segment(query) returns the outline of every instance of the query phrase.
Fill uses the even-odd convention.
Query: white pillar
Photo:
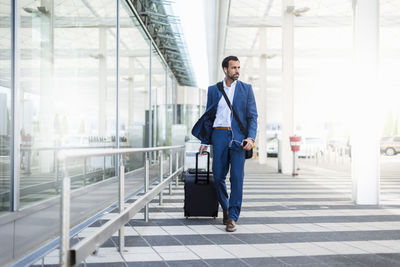
[[[283,6],[282,41],[282,95],[281,93],[282,101],[282,110],[281,133],[281,155],[282,173],[287,174],[291,174],[293,169],[293,156],[290,147],[289,136],[294,135],[294,88],[293,84],[294,76],[294,31],[293,18],[294,0],[283,0]]]
[[[173,108],[173,124],[177,124],[178,122],[177,105],[177,83],[175,79],[172,79],[172,90]]]
[[[146,135],[147,143],[144,145],[147,147],[151,147],[152,139],[152,115],[151,110],[152,112],[151,103],[151,74],[149,73],[150,74],[145,74],[145,79],[146,89],[145,94],[147,102],[146,108],[147,106],[148,108],[148,116],[147,137]]]
[[[159,130],[158,113],[158,95],[159,91],[157,86],[154,91],[154,97],[152,103],[154,107],[154,119],[153,123],[154,127],[153,142],[154,146],[159,146],[159,141],[158,136],[159,138],[159,134],[160,128]]]
[[[135,58],[133,57],[129,57],[129,64],[128,68],[129,72],[128,89],[128,115],[128,126],[129,128],[133,128],[134,122],[134,83],[135,63]]]
[[[165,115],[164,124],[165,130],[164,141],[164,145],[167,146],[168,144],[168,88],[168,67],[166,64],[165,69],[165,96],[164,94],[165,100],[164,111]]]
[[[99,111],[98,115],[99,131],[98,135],[105,138],[106,132],[106,115],[107,83],[107,28],[99,28],[99,86]]]
[[[267,81],[266,77],[267,73],[266,66],[267,68],[267,54],[266,56],[267,48],[267,37],[266,28],[260,28],[259,33],[259,49],[260,57],[259,61],[260,65],[259,71],[260,79],[259,77],[260,91],[260,98],[258,102],[259,116],[258,123],[259,121],[259,136],[258,140],[259,162],[261,164],[266,164],[267,154],[267,138],[266,134],[267,122],[267,113],[266,115],[267,107]]]
[[[355,76],[354,85],[352,89],[355,90],[353,102],[354,106],[353,111],[355,116],[353,121],[352,142],[352,169],[353,191],[353,200],[358,204],[379,204],[379,186],[380,180],[379,151],[379,110],[376,102],[378,94],[377,80],[379,31],[379,0],[367,0],[357,1],[353,0],[354,24],[354,63]]]
[[[54,120],[55,116],[53,104],[54,100],[54,85],[53,81],[54,73],[54,29],[53,25],[54,17],[54,6],[53,1],[45,0],[41,0],[41,6],[44,6],[48,10],[48,14],[41,13],[40,18],[40,42],[41,46],[40,73],[40,105],[39,118],[40,140],[39,146],[44,147],[50,147],[54,146],[53,139],[54,141]],[[51,171],[53,156],[53,152],[49,151],[39,151],[40,167],[40,172],[49,172]]]

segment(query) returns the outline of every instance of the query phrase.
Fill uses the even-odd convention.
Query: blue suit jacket
[[[235,140],[240,141],[248,137],[255,139],[257,132],[257,117],[258,117],[255,99],[251,85],[238,80],[235,88],[234,97],[232,103],[233,109],[234,109],[243,125],[248,130],[248,136],[244,136],[240,129],[239,125],[233,117],[231,124]],[[223,97],[216,84],[208,87],[207,106],[206,111],[193,127],[192,131],[192,135],[198,138],[202,144],[211,144],[211,135],[213,130],[213,126],[219,101]]]

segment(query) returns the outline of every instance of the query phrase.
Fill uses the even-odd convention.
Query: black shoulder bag
[[[239,118],[237,114],[234,110],[231,104],[229,99],[226,94],[223,88],[223,84],[224,83],[220,82],[216,84],[219,90],[220,90],[224,97],[226,101],[226,102],[231,110],[232,113],[240,128],[240,129],[247,139],[248,135],[248,132],[243,125]],[[253,148],[250,150],[246,150],[245,157],[247,159],[252,158],[253,156]]]

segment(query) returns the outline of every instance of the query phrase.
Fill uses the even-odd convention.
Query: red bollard
[[[302,137],[294,135],[296,136],[291,136],[290,139],[291,150],[293,151],[293,169],[292,176],[296,176],[298,175],[297,170],[297,153],[300,149],[300,146],[301,138]]]

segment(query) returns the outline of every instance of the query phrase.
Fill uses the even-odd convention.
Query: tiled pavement
[[[220,217],[215,220],[210,218],[198,218],[184,219],[183,214],[183,183],[175,190],[172,196],[165,195],[164,205],[159,206],[156,199],[150,205],[150,223],[144,223],[142,213],[137,214],[125,227],[126,241],[126,251],[119,254],[116,249],[117,239],[116,234],[101,247],[96,255],[91,256],[81,265],[94,266],[400,266],[400,205],[374,206],[354,206],[350,200],[351,184],[349,176],[336,172],[303,168],[301,176],[295,178],[274,173],[271,166],[261,166],[250,160],[246,165],[246,173],[243,204],[241,216],[238,222],[238,230],[234,233],[225,232]],[[79,238],[84,238],[114,214],[110,213],[96,223],[79,234]],[[58,263],[57,251],[53,251],[44,261],[48,265]],[[391,194],[398,194],[400,180],[391,178],[392,189]]]

